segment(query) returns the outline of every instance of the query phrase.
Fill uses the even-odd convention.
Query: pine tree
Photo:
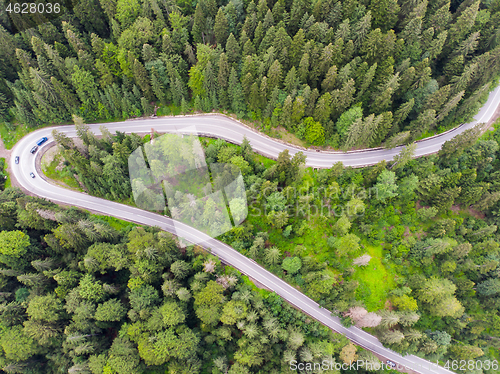
[[[216,80],[216,76],[215,78],[214,74],[211,61],[209,61],[206,66],[204,72],[204,78],[203,85],[206,96],[211,98],[214,95],[216,95],[217,89]]]
[[[475,51],[479,43],[480,31],[476,31],[478,32],[471,33],[467,39],[461,42],[457,48],[455,49],[454,54],[461,54],[465,57],[468,57],[467,56]]]
[[[291,93],[295,91],[297,88],[299,84],[299,82],[296,76],[296,70],[295,66],[292,66],[292,67],[287,74],[285,78],[284,84],[284,88],[287,93]]]
[[[350,79],[345,82],[340,90],[334,90],[332,93],[332,115],[335,119],[349,107],[352,103],[354,98],[355,90],[355,83],[353,79]]]
[[[83,50],[86,51],[87,47],[80,37],[75,31],[76,30],[73,26],[68,23],[64,21],[62,23],[63,28],[66,38],[76,54],[79,50]]]
[[[271,10],[268,9],[266,13],[265,17],[262,24],[263,30],[267,30],[272,26],[275,24],[273,15]]]
[[[439,158],[445,160],[449,160],[454,158],[458,158],[464,151],[466,149],[475,143],[481,131],[481,126],[476,126],[471,128],[456,136],[450,140],[445,142],[439,152]]]
[[[105,48],[105,44],[103,40],[97,35],[93,33],[91,35],[91,43],[93,52],[95,56],[100,57],[102,54]]]
[[[228,95],[232,111],[235,113],[240,114],[245,112],[246,108],[244,100],[244,96],[242,87],[238,79],[237,73],[233,66],[230,75],[229,80]]]
[[[391,137],[385,142],[384,147],[387,149],[391,149],[405,143],[410,137],[410,131],[404,131],[406,132],[401,132],[396,134]]]
[[[166,96],[164,90],[163,84],[162,84],[157,71],[156,68],[153,67],[151,71],[151,86],[154,93],[157,98],[162,104],[166,104]]]
[[[308,53],[304,53],[300,61],[299,65],[299,69],[298,73],[301,83],[305,84],[308,82],[309,70],[309,55]]]
[[[229,64],[233,64],[237,62],[239,60],[240,56],[240,47],[237,40],[236,39],[232,33],[228,37],[226,45],[226,51],[227,57]]]
[[[325,124],[327,123],[330,116],[331,110],[331,96],[328,92],[324,94],[319,98],[314,111],[314,115],[313,116],[315,121],[322,123],[320,124]]]
[[[58,98],[54,89],[47,75],[43,72],[37,69],[30,67],[29,70],[30,76],[32,80],[34,89],[44,98],[51,103],[56,103]]]
[[[258,50],[260,54],[264,53],[269,50],[269,49],[273,44],[275,38],[276,32],[276,28],[273,26],[267,30],[264,37],[258,46]],[[254,46],[257,47],[257,45]]]
[[[309,11],[309,3],[304,0],[293,0],[290,13],[290,21],[288,26],[290,30],[292,35],[296,33],[298,30],[300,22],[303,17],[305,13]]]
[[[449,113],[451,111],[456,107],[461,100],[466,91],[462,90],[450,99],[444,106],[441,110],[436,118],[436,121],[439,122],[443,120]]]
[[[452,16],[449,10],[450,6],[450,1],[446,1],[441,7],[434,11],[429,12],[430,17],[427,26],[429,27],[433,27],[436,33],[444,31],[447,27],[449,23],[452,18]],[[433,3],[431,1],[431,6]]]
[[[382,117],[379,124],[375,134],[374,135],[374,139],[371,144],[372,146],[376,146],[380,144],[386,137],[390,132],[393,126],[393,113],[389,111],[385,112],[381,114]]]
[[[286,128],[290,130],[291,128],[291,120],[293,105],[293,101],[292,96],[288,95],[285,100],[283,105],[283,109],[281,113],[281,122],[285,127]]]
[[[187,114],[190,110],[189,109],[188,103],[186,101],[184,97],[183,97],[181,101],[181,111],[183,114]]]
[[[451,83],[453,84],[453,88],[452,92],[456,93],[457,92],[461,91],[467,88],[468,85],[471,81],[478,67],[478,63],[472,63],[470,64],[465,67],[463,72],[460,76],[456,76],[451,79]]]
[[[432,109],[428,109],[421,113],[419,115],[416,120],[415,120],[410,123],[410,127],[412,131],[414,139],[417,138],[424,132],[435,126],[436,115],[436,111]]]
[[[402,104],[395,113],[393,122],[394,126],[400,126],[405,120],[408,116],[409,114],[412,110],[415,103],[415,99],[411,98],[408,102]]]
[[[214,30],[216,42],[221,45],[225,45],[225,43],[228,37],[229,33],[228,23],[227,19],[222,10],[222,8],[219,8],[215,20]]]
[[[301,120],[304,115],[305,109],[306,104],[304,98],[301,96],[297,96],[294,101],[291,115],[291,119],[292,123],[294,126],[298,124]]]
[[[206,19],[204,13],[203,15],[202,3],[197,3],[196,8],[194,15],[194,21],[192,29],[192,33],[193,39],[195,43],[205,43],[205,38],[204,31],[205,23]]]
[[[437,111],[439,111],[449,97],[451,92],[452,87],[451,85],[447,85],[442,87],[426,98],[426,101],[423,108],[426,109],[433,109]]]
[[[77,109],[79,108],[80,104],[77,98],[64,84],[60,82],[55,78],[51,76],[51,82],[54,89],[60,99],[66,107],[69,113],[76,113]]]
[[[278,89],[281,85],[282,75],[282,67],[279,61],[277,60],[276,59],[270,67],[267,75],[268,79],[268,85],[271,87],[278,87]]]
[[[400,7],[395,0],[376,0],[370,2],[369,10],[371,11],[372,17],[372,28],[379,28],[385,31],[390,29],[394,26],[397,21],[397,17],[400,9]]]
[[[291,62],[291,65],[298,67],[304,52],[304,48],[306,40],[305,38],[304,31],[303,29],[299,29],[297,33],[295,35],[290,46],[290,50],[289,54]]]
[[[354,37],[354,43],[356,48],[358,48],[363,44],[366,37],[371,30],[372,16],[371,11],[369,11],[355,24],[353,33]]]
[[[256,13],[257,17],[257,21],[262,21],[264,18],[269,9],[266,0],[259,0],[257,7],[257,11]]]
[[[393,158],[393,163],[390,168],[390,169],[395,170],[402,168],[414,157],[417,146],[416,142],[406,146],[401,149],[400,153]]]
[[[375,73],[377,69],[377,63],[374,63],[369,69],[365,76],[362,78],[364,78],[359,88],[358,93],[356,100],[360,101],[363,96],[367,91],[371,84],[375,75]]]
[[[278,59],[284,69],[287,70],[289,63],[289,52],[291,45],[291,39],[284,28],[280,27],[277,31],[272,45],[275,49]]]
[[[143,92],[145,96],[148,100],[152,100],[153,96],[152,90],[149,81],[148,73],[144,67],[141,62],[136,59],[135,58],[133,66],[133,71],[135,80]]]
[[[142,53],[143,59],[146,63],[152,61],[156,59],[157,57],[156,53],[152,46],[146,43],[146,44],[143,45]]]
[[[331,91],[332,91],[336,84],[337,72],[337,66],[333,65],[329,69],[326,75],[321,84],[321,86],[324,92]]]
[[[285,0],[278,0],[274,5],[272,11],[273,17],[276,23],[280,22],[281,21],[283,16],[286,12],[286,7]]]
[[[345,19],[339,26],[335,34],[335,40],[339,39],[348,40],[350,39],[351,31],[350,21],[349,19]]]

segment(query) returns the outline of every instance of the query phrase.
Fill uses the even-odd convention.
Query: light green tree
[[[125,316],[127,311],[124,305],[117,299],[111,299],[99,305],[98,304],[94,318],[99,321],[119,321]]]
[[[288,273],[293,275],[294,274],[298,273],[302,266],[302,263],[299,257],[287,257],[283,260],[282,267]]]
[[[27,253],[30,243],[29,236],[18,230],[13,231],[4,231],[0,232],[0,261],[5,264],[14,264],[15,261]]]

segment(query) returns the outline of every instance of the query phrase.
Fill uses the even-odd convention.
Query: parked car
[[[35,178],[35,175],[32,171],[30,174],[31,178]]]
[[[39,146],[40,146],[49,139],[46,137],[42,137],[44,138],[39,139],[36,144]]]
[[[387,365],[391,366],[392,368],[396,367],[396,363],[393,362],[389,360],[386,361]]]
[[[19,156],[16,156],[15,159],[15,164],[19,164]]]
[[[38,149],[38,146],[33,146],[35,147],[31,148],[30,153],[35,154]]]

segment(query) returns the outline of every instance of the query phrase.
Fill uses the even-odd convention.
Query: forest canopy
[[[2,371],[12,373],[120,373],[124,374],[165,373],[194,374],[198,373],[229,374],[271,373],[288,370],[289,362],[295,359],[302,363],[347,362],[358,356],[374,363],[380,362],[374,355],[361,349],[349,349],[349,355],[341,353],[352,345],[348,340],[286,304],[278,295],[258,288],[233,268],[221,264],[219,260],[198,247],[178,248],[176,237],[156,228],[144,227],[100,216],[94,216],[74,208],[66,209],[41,199],[26,196],[18,190],[10,188],[0,193],[0,364]]]

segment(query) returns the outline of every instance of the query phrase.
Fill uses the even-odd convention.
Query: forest
[[[305,157],[299,152],[293,158],[284,150],[275,162],[255,154],[246,140],[239,147],[219,139],[202,138],[207,164],[217,162],[233,164],[242,170],[247,193],[248,217],[244,222],[219,238],[297,288],[326,308],[337,314],[346,326],[355,325],[375,334],[385,345],[399,352],[416,354],[431,360],[478,360],[484,363],[498,359],[500,331],[500,251],[498,227],[500,223],[500,134],[497,130],[481,135],[480,128],[473,128],[445,143],[439,154],[413,159],[414,146],[409,146],[390,163],[384,161],[372,167],[356,169],[337,163],[329,169],[314,170],[304,167]],[[77,175],[82,191],[119,201],[128,197],[130,182],[127,178],[127,160],[135,145],[149,141],[151,136],[108,134],[102,125],[101,130],[106,135],[99,139],[84,124],[78,123],[79,142],[53,131],[65,161],[65,173]],[[490,364],[490,370],[473,371],[469,373],[495,373]],[[120,181],[113,179],[114,172],[121,177]],[[160,213],[171,215],[168,208]]]
[[[180,0],[73,0],[60,17],[44,23],[42,18],[33,20],[39,26],[25,29],[28,19],[6,11],[0,14],[0,113],[8,129],[70,122],[75,114],[90,122],[125,119],[144,115],[220,111],[233,114],[250,121],[258,128],[270,134],[292,133],[306,144],[346,149],[381,145],[391,147],[424,137],[470,119],[491,88],[500,64],[500,1],[418,0],[258,0],[202,0],[195,2]]]
[[[210,374],[293,373],[289,369],[291,359],[301,363],[319,363],[323,361],[345,363],[358,359],[375,364],[379,362],[377,358],[288,305],[276,294],[257,288],[247,278],[198,247],[178,248],[176,237],[154,228],[142,227],[107,217],[95,216],[74,208],[62,208],[45,200],[27,196],[16,189],[10,188],[0,192],[0,365],[5,373],[119,373],[126,374],[159,373]],[[339,374],[339,370],[328,370],[321,373]]]

